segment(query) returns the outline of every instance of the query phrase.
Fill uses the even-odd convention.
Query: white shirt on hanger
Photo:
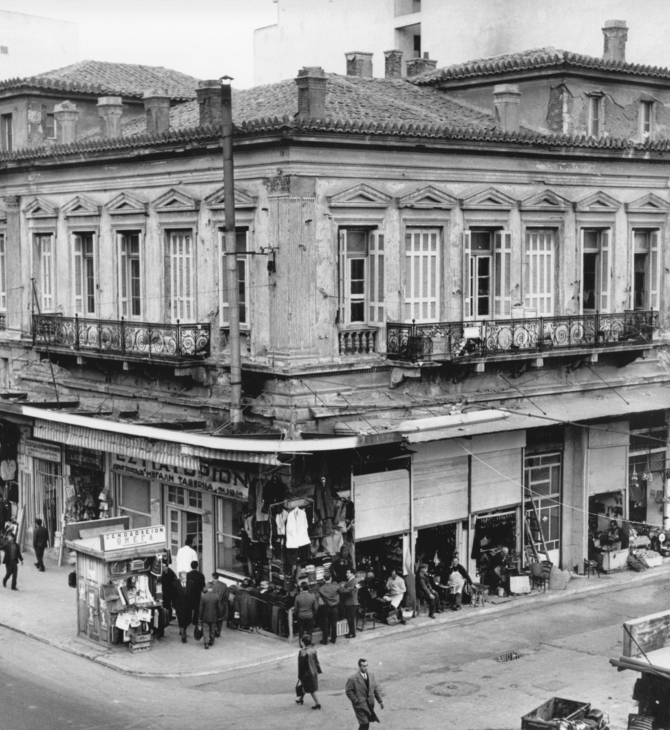
[[[289,513],[286,522],[286,547],[289,549],[295,549],[311,543],[308,533],[308,523],[305,511],[297,507]]]

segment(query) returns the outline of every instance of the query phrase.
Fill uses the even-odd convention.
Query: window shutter
[[[511,233],[507,231],[496,231],[494,237],[494,315],[503,318],[511,316],[511,294],[510,290],[511,260]]]
[[[384,265],[385,261],[384,244],[384,235],[378,231],[374,231],[370,234],[369,245],[369,284],[368,288],[369,294],[369,324],[383,325],[385,321],[384,302],[385,274]]]
[[[0,310],[6,311],[7,305],[7,288],[6,265],[6,260],[5,235],[0,233]]]
[[[405,270],[405,321],[415,320],[419,322],[433,322],[438,321],[439,313],[439,298],[440,284],[439,280],[440,264],[440,229],[407,229],[406,233]]]
[[[344,326],[347,322],[346,312],[347,310],[347,278],[348,276],[346,256],[347,240],[345,229],[341,229],[339,233],[339,294],[338,323]]]
[[[463,283],[462,287],[463,291],[463,317],[465,320],[472,319],[473,315],[472,287],[471,284],[472,280],[471,265],[471,231],[463,231]]]
[[[600,313],[608,313],[610,310],[610,241],[610,229],[602,230],[601,238],[600,257]]]
[[[537,310],[539,316],[553,316],[554,263],[554,233],[550,230],[535,230],[526,232],[526,252],[524,268],[525,272],[524,283],[524,302],[526,307]]]
[[[42,312],[53,312],[53,306],[52,257],[52,235],[46,234],[39,237],[40,261],[40,272],[42,295]]]
[[[189,322],[194,320],[195,306],[193,287],[193,239],[190,231],[174,231],[169,233],[171,254],[170,264],[171,268],[171,308],[173,321]]]
[[[225,326],[229,325],[229,304],[227,271],[226,258],[226,252],[225,231],[219,231],[219,240],[220,252],[219,261],[220,289],[221,325]]]
[[[649,275],[650,281],[649,285],[650,289],[649,305],[652,310],[660,310],[660,261],[659,230],[651,231],[650,240],[650,254]]]
[[[84,271],[83,250],[83,242],[81,236],[75,234],[74,239],[74,309],[77,314],[83,314]]]

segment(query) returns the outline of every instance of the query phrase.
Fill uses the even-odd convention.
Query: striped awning
[[[34,436],[43,440],[110,453],[117,454],[196,471],[200,468],[199,460],[195,455],[182,453],[183,445],[172,442],[153,441],[146,439],[126,436],[115,432],[91,429],[84,427],[50,421],[44,421],[37,419],[33,428]]]
[[[260,464],[272,466],[278,466],[282,463],[277,458],[276,454],[257,452],[246,452],[226,450],[218,450],[205,447],[189,445],[182,445],[181,448],[183,454],[189,455],[203,459],[219,461],[226,461],[246,463]]]

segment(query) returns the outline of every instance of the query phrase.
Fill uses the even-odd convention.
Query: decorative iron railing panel
[[[158,360],[177,361],[193,359],[203,359],[210,356],[210,324],[160,324],[119,320],[104,320],[62,316],[55,314],[33,314],[33,346],[50,347],[84,353],[149,358]]]
[[[387,323],[387,358],[412,362],[431,360],[444,361],[463,361],[508,355],[540,353],[573,349],[594,349],[612,347],[635,347],[652,344],[653,334],[659,328],[658,311],[632,311],[623,313],[578,315],[464,322],[416,323]]]
[[[378,329],[365,329],[356,330],[342,330],[338,332],[339,355],[365,355],[377,353]]]
[[[2,330],[6,329],[6,314],[4,313],[0,313],[0,330]]]

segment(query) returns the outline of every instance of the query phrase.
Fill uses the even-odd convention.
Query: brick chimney
[[[602,29],[604,36],[604,45],[603,60],[608,61],[625,62],[625,51],[628,31],[626,21],[622,20],[607,20]]]
[[[390,50],[384,52],[385,60],[385,78],[402,78],[402,64],[403,52],[400,50]]]
[[[299,71],[296,79],[296,83],[298,87],[298,119],[323,119],[325,116],[325,110],[326,90],[327,80],[321,67],[305,67]]]
[[[111,139],[121,136],[121,118],[123,111],[122,97],[116,96],[110,96],[108,97],[100,97],[97,102],[98,112],[103,121],[103,132],[106,137]]]
[[[519,130],[520,123],[519,116],[519,105],[521,93],[518,86],[513,84],[500,84],[494,86],[493,92],[494,104],[496,111],[496,117],[503,131],[510,132],[515,132]]]
[[[75,104],[67,100],[54,106],[54,115],[56,126],[57,141],[61,144],[73,144],[76,140],[76,126],[79,112]]]
[[[154,136],[168,131],[170,124],[170,97],[165,89],[151,89],[144,92],[143,98],[146,117],[146,126],[147,134]]]
[[[371,78],[373,74],[372,63],[373,54],[366,52],[351,52],[345,54],[346,60],[346,75],[360,77]]]
[[[200,126],[211,125],[220,125],[222,122],[221,97],[221,83],[217,80],[206,80],[199,82],[196,92],[199,109],[199,122]]]
[[[406,62],[407,77],[412,77],[430,71],[435,70],[437,66],[437,61],[429,58],[429,53],[424,53],[422,58],[408,59]]]

